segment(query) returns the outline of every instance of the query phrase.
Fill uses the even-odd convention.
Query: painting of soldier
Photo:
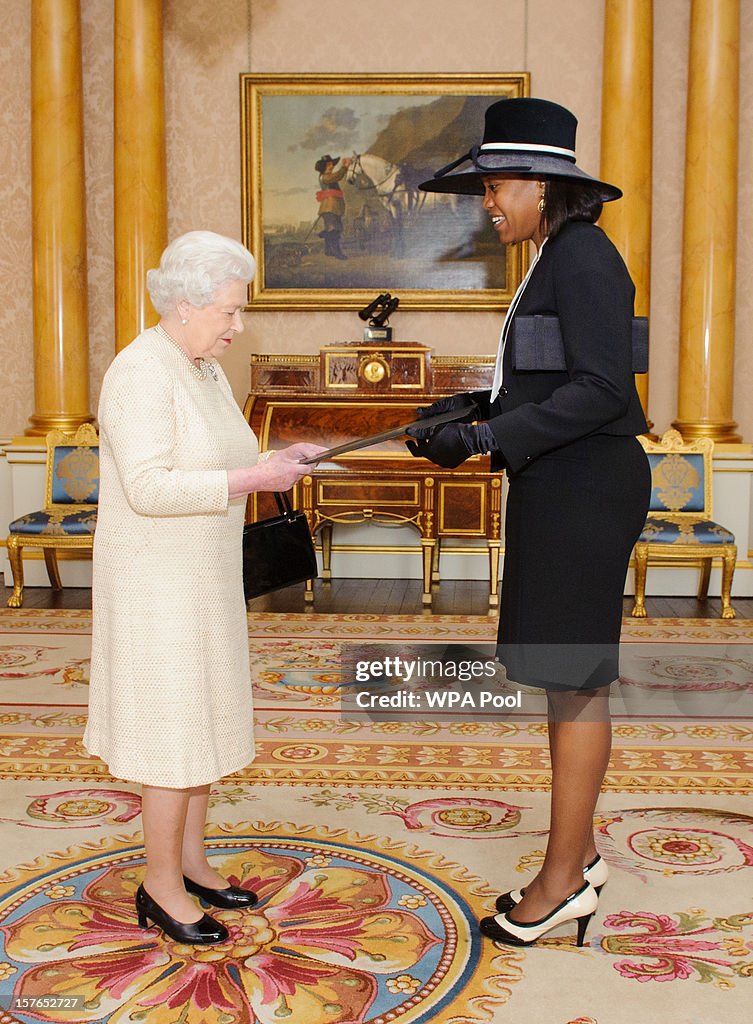
[[[341,239],[343,228],[343,217],[345,210],[345,200],[340,182],[345,177],[351,161],[347,158],[342,159],[325,154],[313,165],[319,176],[319,189],[315,195],[319,206],[319,217],[323,226],[318,236],[324,240],[324,254],[342,261],[346,258],[341,248]]]
[[[243,195],[245,239],[261,262],[250,302],[274,308],[351,308],[376,289],[398,291],[405,308],[441,308],[451,294],[456,308],[488,308],[508,302],[521,276],[521,253],[511,251],[506,262],[498,259],[498,244],[473,197],[426,193],[418,185],[476,141],[474,133],[491,96],[522,94],[527,87],[527,76],[423,76],[420,88],[400,76],[243,76],[244,122],[248,136],[244,141]],[[477,225],[469,237],[468,221]]]

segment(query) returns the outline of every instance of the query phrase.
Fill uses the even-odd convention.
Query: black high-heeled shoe
[[[183,879],[186,890],[190,893],[197,896],[206,903],[216,907],[227,909],[238,909],[250,907],[258,903],[258,896],[250,890],[231,885],[223,889],[212,889],[201,885],[193,881],[184,875]]]
[[[590,882],[598,896],[608,879],[609,873],[606,863],[598,853],[591,862],[583,868],[583,878]],[[522,889],[512,890],[497,897],[495,906],[498,913],[506,913],[519,903],[526,890]]]
[[[535,921],[523,923],[511,920],[508,913],[483,918],[480,923],[480,932],[498,942],[515,946],[526,946],[531,945],[548,932],[562,924],[572,921],[577,921],[577,935],[576,946],[581,947],[584,942],[586,929],[590,920],[598,906],[598,895],[587,880],[580,889],[571,894],[544,917]]]
[[[139,928],[145,929],[149,927],[148,920],[152,920],[154,924],[161,928],[165,934],[175,941],[187,944],[212,944],[225,942],[229,935],[228,930],[218,921],[206,914],[197,922],[185,923],[172,918],[146,891],[141,884],[136,891],[135,902]]]

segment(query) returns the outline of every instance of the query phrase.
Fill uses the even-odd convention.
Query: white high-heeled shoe
[[[546,916],[534,922],[522,923],[511,921],[507,913],[483,918],[480,923],[482,933],[497,942],[515,946],[528,946],[533,944],[546,933],[563,924],[573,920],[577,921],[577,946],[581,947],[584,941],[586,929],[590,920],[598,906],[598,895],[587,880],[581,888],[569,896]]]
[[[598,896],[609,877],[608,865],[598,853],[591,862],[583,868],[584,879],[590,882]],[[498,896],[495,905],[498,913],[506,913],[519,903],[525,892],[525,888],[512,890]]]

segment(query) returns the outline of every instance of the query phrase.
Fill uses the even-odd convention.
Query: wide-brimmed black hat
[[[512,98],[497,101],[486,110],[483,142],[434,174],[433,178],[420,184],[419,189],[429,192],[476,195],[484,195],[483,176],[491,174],[507,174],[526,178],[567,179],[599,187],[603,203],[620,198],[623,193],[616,186],[600,181],[576,166],[575,147],[577,119],[569,110],[553,102],[535,98]],[[465,162],[472,163],[474,170],[454,170]]]
[[[340,156],[334,157],[328,154],[325,154],[314,164],[316,172],[321,173],[325,170],[327,163],[335,164],[340,160]]]

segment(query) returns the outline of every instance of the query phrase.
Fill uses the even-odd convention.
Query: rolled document
[[[309,465],[328,460],[333,457],[378,444],[404,435],[408,428],[419,426],[423,428],[429,428],[460,419],[469,413],[474,406],[472,403],[452,411],[418,419],[411,422],[380,433],[348,442],[318,454],[318,455],[299,460],[300,463]]]

